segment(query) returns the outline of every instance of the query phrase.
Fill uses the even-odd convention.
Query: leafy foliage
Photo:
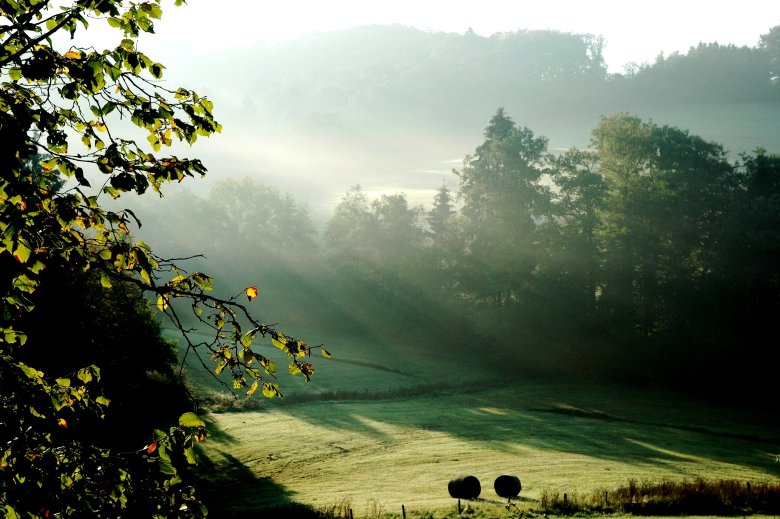
[[[137,293],[152,294],[157,306],[183,334],[189,354],[212,358],[217,374],[227,368],[233,375],[232,387],[253,394],[259,387],[267,397],[280,396],[271,361],[251,350],[255,338],[267,336],[290,357],[290,373],[311,377],[314,367],[303,359],[313,348],[254,319],[238,298],[257,295],[244,290],[229,299],[211,295],[212,278],[200,272],[189,272],[155,253],[147,243],[135,241],[130,227],[142,225],[130,209],[108,209],[102,201],[129,193],[161,192],[166,183],[204,175],[207,170],[200,161],[162,152],[177,142],[191,144],[222,129],[214,118],[212,101],[186,88],[172,88],[162,81],[164,66],[138,50],[137,39],[141,33],[154,33],[154,24],[163,14],[160,0],[138,3],[121,0],[81,0],[62,5],[44,0],[0,2],[0,142],[0,344],[0,377],[4,390],[0,412],[0,507],[6,516],[67,516],[200,517],[206,512],[179,475],[181,467],[194,462],[193,443],[205,439],[204,423],[193,414],[185,414],[169,432],[155,431],[152,443],[124,453],[93,446],[79,430],[106,413],[111,401],[95,389],[102,371],[96,366],[80,366],[63,375],[46,374],[35,366],[38,340],[32,330],[40,325],[33,316],[45,272],[67,265],[77,279],[86,275],[89,291],[129,290],[137,295],[125,301],[95,296],[101,322],[92,323],[92,332],[119,349],[119,310],[138,301]],[[122,33],[117,47],[105,50],[62,44],[64,32],[72,36],[95,23],[105,23]],[[188,300],[196,321],[214,332],[212,341],[192,342],[177,300]],[[169,364],[171,351],[163,348],[149,353],[162,367]],[[138,128],[120,136],[123,120]],[[128,315],[149,317],[135,307]],[[132,380],[142,375],[132,371],[123,374]],[[117,368],[109,363],[104,375]],[[139,133],[147,138],[139,142],[134,136]]]
[[[109,289],[102,286],[100,273],[92,270],[85,273],[50,263],[41,275],[39,287],[32,296],[35,307],[22,321],[24,329],[29,330],[27,343],[17,351],[17,357],[26,364],[33,365],[49,377],[65,377],[84,366],[99,365],[101,373],[100,391],[111,401],[103,420],[93,420],[79,427],[79,436],[98,446],[130,450],[147,441],[152,428],[167,424],[179,414],[191,408],[186,389],[176,375],[177,356],[174,342],[163,338],[160,325],[153,310],[137,285],[126,281],[114,281]]]

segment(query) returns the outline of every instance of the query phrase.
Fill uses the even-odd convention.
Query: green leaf
[[[109,277],[104,273],[103,274],[102,272],[100,281],[102,286],[107,289],[110,289],[112,286],[112,284]]]
[[[94,379],[90,370],[86,368],[81,368],[77,373],[77,378],[80,380],[85,384],[90,382]]]
[[[14,251],[13,255],[18,261],[22,263],[26,263],[29,259],[32,251],[26,245],[21,242],[19,242],[15,251]]]
[[[44,376],[43,372],[37,370],[22,363],[19,363],[19,367],[26,376],[31,379],[40,379]],[[8,332],[6,332],[6,341],[8,337]]]
[[[13,81],[17,81],[21,79],[22,78],[22,74],[21,69],[17,68],[12,68],[8,70],[8,74],[11,80]]]
[[[180,415],[178,422],[180,427],[205,427],[206,425],[204,421],[193,412],[188,412]]]
[[[176,475],[176,470],[170,462],[161,458],[158,462],[159,469],[163,474]]]
[[[116,108],[117,104],[113,102],[107,102],[102,108],[102,115],[106,115],[110,113]]]
[[[188,464],[193,465],[197,464],[197,461],[195,456],[194,449],[190,448],[184,450],[184,455],[186,460]]]
[[[213,279],[205,274],[198,272],[194,272],[191,276],[192,280],[204,291],[208,291],[212,290],[213,286]]]
[[[245,334],[241,339],[241,343],[243,346],[248,348],[252,343],[254,340],[256,336],[256,332],[254,331],[250,331]]]
[[[71,100],[75,100],[78,96],[78,84],[75,80],[74,82],[63,85],[60,90],[61,95],[65,98]]]

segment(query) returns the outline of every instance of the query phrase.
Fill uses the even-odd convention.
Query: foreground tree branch
[[[181,467],[194,461],[193,444],[205,438],[205,423],[195,415],[187,412],[169,432],[155,431],[152,441],[126,453],[91,447],[70,426],[87,416],[101,417],[111,402],[99,393],[100,368],[93,365],[53,380],[41,371],[18,360],[28,336],[23,317],[31,312],[42,273],[48,266],[65,264],[74,271],[97,272],[103,289],[129,282],[154,299],[153,303],[181,333],[188,355],[193,355],[217,377],[229,370],[233,382],[225,387],[252,396],[259,388],[266,397],[281,396],[272,361],[252,349],[256,339],[266,337],[289,357],[288,372],[309,379],[315,370],[307,359],[320,346],[312,347],[254,318],[242,300],[257,297],[256,286],[224,299],[211,294],[213,278],[199,272],[187,272],[178,259],[161,258],[144,242],[135,241],[130,226],[142,224],[131,210],[110,210],[101,203],[106,197],[119,198],[126,193],[144,194],[150,188],[159,194],[166,183],[206,174],[206,167],[198,160],[161,153],[175,142],[191,143],[220,131],[211,100],[185,88],[171,88],[162,83],[164,66],[137,50],[136,39],[143,32],[153,33],[154,21],[162,16],[161,0],[138,2],[119,0],[78,0],[60,10],[57,3],[43,0],[0,1],[0,171],[0,382],[4,388],[0,403],[0,514],[8,517],[89,515],[96,517],[203,517],[205,510],[179,475]],[[114,49],[56,48],[51,37],[64,31],[73,35],[90,23],[107,23],[122,33]],[[146,143],[121,136],[124,120],[146,132]],[[197,342],[185,322],[194,322],[211,332],[211,339]],[[182,312],[189,309],[195,318],[184,319]]]

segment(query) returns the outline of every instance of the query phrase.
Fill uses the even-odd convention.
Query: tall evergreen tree
[[[518,126],[499,108],[485,131],[485,142],[478,147],[474,155],[466,157],[463,168],[457,173],[460,180],[460,198],[463,204],[466,254],[461,274],[463,285],[472,297],[498,304],[517,302],[528,296],[528,286],[541,258],[542,249],[539,239],[539,226],[549,214],[550,192],[541,182],[548,141],[543,137],[536,137],[530,129]]]

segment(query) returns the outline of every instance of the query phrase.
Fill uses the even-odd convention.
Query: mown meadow
[[[279,379],[286,398],[272,401],[215,396],[219,385],[201,376],[192,380],[207,402],[210,437],[202,446],[206,493],[212,508],[229,515],[300,503],[319,510],[352,510],[356,517],[374,517],[386,514],[414,514],[455,514],[456,501],[447,494],[447,481],[468,473],[481,479],[480,501],[468,505],[476,514],[508,514],[492,486],[496,476],[506,473],[518,475],[524,485],[517,505],[524,510],[539,510],[540,500],[607,493],[631,481],[644,482],[711,480],[735,480],[745,484],[780,483],[778,416],[769,409],[729,406],[666,391],[562,380],[547,380],[498,371],[487,362],[468,364],[458,358],[409,356],[412,345],[369,344],[353,337],[328,347],[335,352],[334,358],[317,363],[319,371],[308,385],[284,375]],[[226,482],[241,491],[227,491]]]

